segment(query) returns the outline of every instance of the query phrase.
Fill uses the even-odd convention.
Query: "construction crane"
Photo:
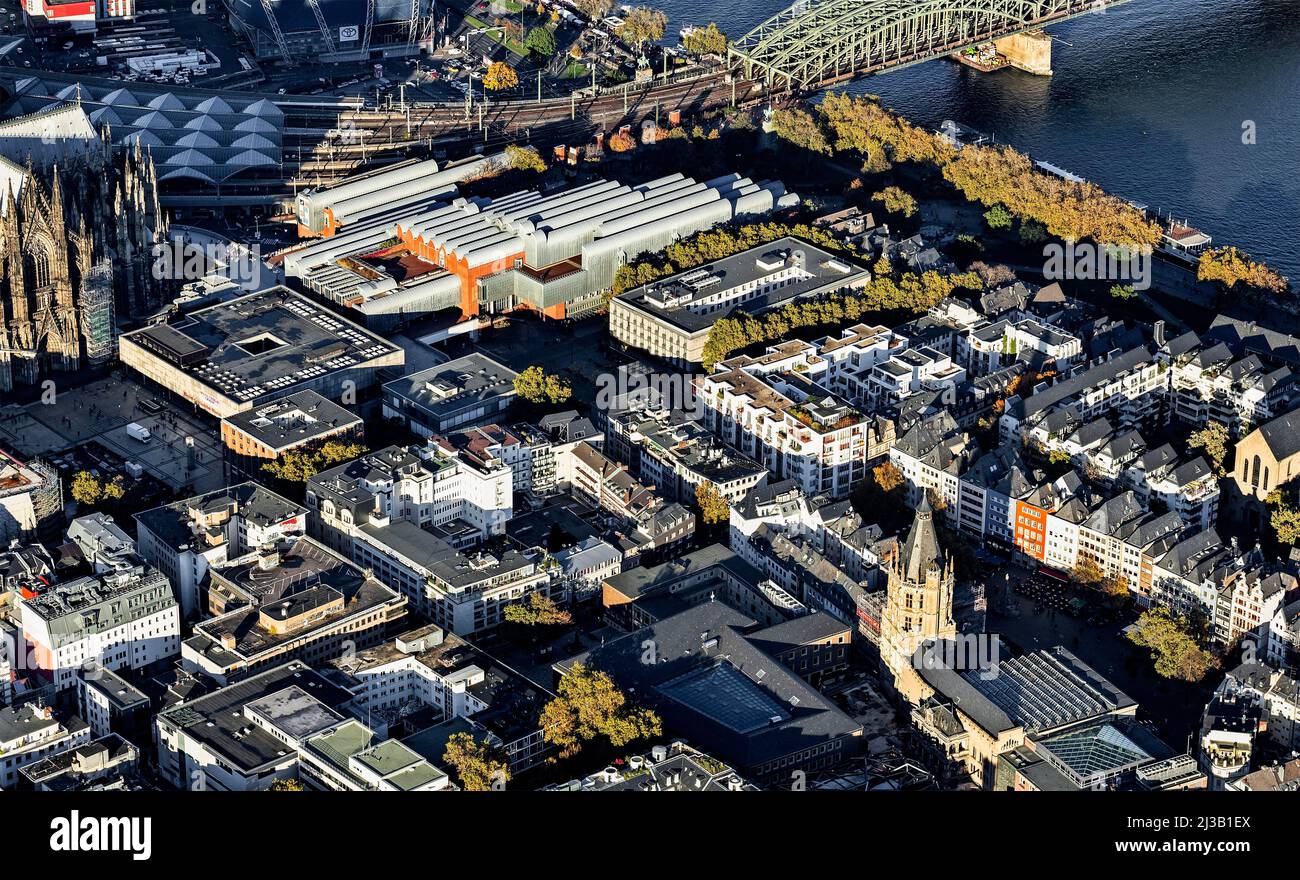
[[[325,43],[329,54],[334,55],[336,51],[334,42],[331,33],[320,6],[319,0],[308,0],[313,12]]]
[[[294,63],[287,43],[281,30],[273,10],[271,0],[261,0],[261,4],[279,49],[287,66]]]

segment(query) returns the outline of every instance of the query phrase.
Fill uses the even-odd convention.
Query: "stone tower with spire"
[[[908,699],[920,682],[913,662],[917,649],[927,641],[955,638],[956,632],[953,611],[955,572],[951,558],[941,548],[928,497],[923,493],[912,524],[904,542],[897,544],[887,569],[887,591],[881,622],[880,649],[882,663],[891,677],[894,689]]]

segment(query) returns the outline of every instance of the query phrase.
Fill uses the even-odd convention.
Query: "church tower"
[[[916,651],[925,641],[955,638],[956,630],[953,614],[954,566],[940,546],[929,498],[923,493],[905,543],[897,546],[887,569],[887,591],[881,623],[880,649],[882,661],[896,690],[907,699],[915,691],[914,684],[920,684],[913,662]]]

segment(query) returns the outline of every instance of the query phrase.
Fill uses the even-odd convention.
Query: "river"
[[[1113,193],[1197,226],[1213,236],[1216,244],[1234,244],[1284,273],[1300,287],[1300,0],[1132,0],[1127,4],[1051,27],[1054,76],[1039,77],[1008,69],[985,75],[944,58],[861,80],[848,87],[851,92],[879,94],[885,104],[917,123],[931,127],[951,118],[1093,181]],[[686,25],[715,21],[733,39],[788,4],[782,0],[656,0],[650,4],[670,15],[669,36]]]

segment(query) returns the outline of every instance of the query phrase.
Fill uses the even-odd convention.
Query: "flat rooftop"
[[[757,314],[800,298],[866,281],[870,277],[867,269],[853,260],[830,252],[798,238],[784,237],[777,240],[631,290],[619,295],[618,300],[689,333],[706,332],[717,320],[733,313]],[[801,271],[766,293],[743,297],[737,288],[759,283],[797,266]]]
[[[286,287],[276,287],[193,312],[175,323],[149,326],[124,335],[122,339],[143,349],[229,399],[247,404],[266,394],[288,391],[298,384],[332,373],[370,365],[382,359],[402,361],[402,348],[342,318]]]
[[[259,407],[231,416],[224,420],[243,433],[274,450],[284,450],[361,425],[363,420],[351,411],[310,389],[305,389]]]
[[[514,383],[517,373],[485,355],[476,352],[420,372],[409,375],[385,384],[384,391],[408,400],[436,418],[458,412],[476,403],[499,397],[514,395]]]
[[[228,763],[244,772],[251,772],[269,763],[285,759],[293,748],[249,721],[244,708],[293,686],[332,710],[339,710],[352,699],[352,694],[333,684],[301,661],[292,661],[163,711],[158,716],[161,722],[184,731],[186,737],[197,740]]]

